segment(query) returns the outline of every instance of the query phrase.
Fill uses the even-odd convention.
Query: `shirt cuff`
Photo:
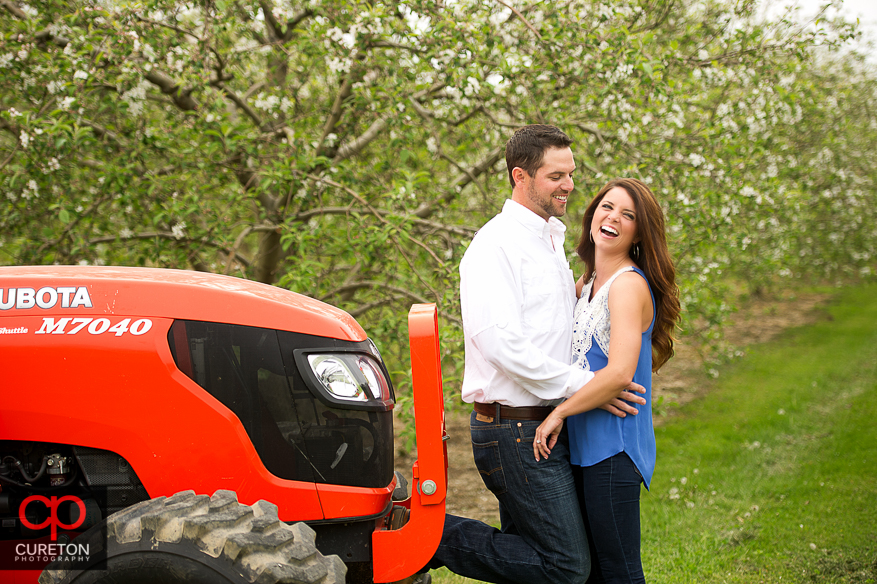
[[[577,366],[573,366],[573,369],[569,377],[565,397],[569,398],[596,376],[592,371],[581,369]]]

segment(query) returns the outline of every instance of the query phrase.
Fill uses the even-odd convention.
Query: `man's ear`
[[[512,169],[512,178],[514,179],[516,187],[520,183],[522,183],[528,175],[525,170],[520,167],[516,167]]]

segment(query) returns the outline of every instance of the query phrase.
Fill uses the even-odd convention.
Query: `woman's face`
[[[637,225],[637,213],[633,199],[623,187],[615,187],[607,192],[596,208],[591,224],[591,233],[596,248],[609,252],[614,251],[627,253],[633,244],[639,241]]]

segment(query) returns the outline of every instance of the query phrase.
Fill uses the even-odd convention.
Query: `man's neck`
[[[550,217],[544,213],[541,209],[534,208],[532,201],[527,197],[525,195],[522,188],[515,188],[513,191],[511,200],[525,208],[547,222],[549,221]]]

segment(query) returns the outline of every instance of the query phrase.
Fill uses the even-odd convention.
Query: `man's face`
[[[570,148],[550,148],[545,151],[542,166],[538,169],[533,177],[523,171],[523,200],[516,200],[546,220],[552,217],[561,217],[566,213],[567,200],[574,187],[572,176],[575,166],[572,152]]]

